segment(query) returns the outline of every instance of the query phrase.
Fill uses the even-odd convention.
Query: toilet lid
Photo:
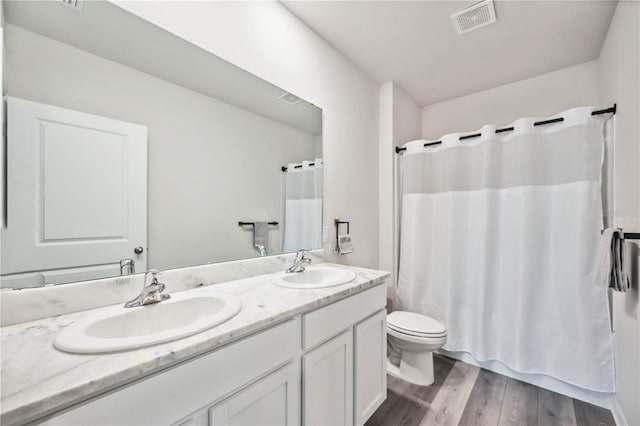
[[[396,333],[403,335],[424,338],[435,338],[446,337],[447,333],[446,332],[438,333],[439,334],[431,333],[425,333],[406,330],[395,327],[393,325],[387,324],[387,332],[393,331]]]
[[[446,333],[446,327],[438,321],[432,318],[422,315],[405,311],[395,311],[387,316],[387,325],[397,331],[415,335],[441,335]]]

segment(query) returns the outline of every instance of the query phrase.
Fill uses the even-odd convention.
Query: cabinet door
[[[139,271],[146,271],[146,253],[134,254],[134,247],[147,247],[147,127],[94,115],[10,97],[7,102],[8,123],[7,150],[7,222],[1,236],[2,274],[69,268],[117,263],[123,258],[133,258]]]
[[[354,424],[360,426],[364,424],[386,398],[387,387],[386,378],[386,311],[382,310],[366,319],[355,326],[355,362],[354,369],[355,373],[354,382],[355,407]]]
[[[303,356],[303,425],[350,425],[353,421],[353,335],[350,329],[335,338],[325,343]]]
[[[210,425],[266,425],[282,426],[299,424],[299,414],[300,406],[299,402],[300,392],[299,386],[300,376],[299,362],[293,362],[262,379],[216,405],[210,409]]]

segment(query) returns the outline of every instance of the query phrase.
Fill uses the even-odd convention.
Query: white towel
[[[624,235],[620,229],[608,228],[603,231],[601,239],[600,256],[600,265],[596,277],[596,283],[601,286],[610,288],[616,291],[625,292],[630,289],[630,281],[624,266],[625,250]]]
[[[348,254],[353,252],[353,246],[352,241],[350,235],[346,234],[342,235],[338,235],[338,239],[336,251],[337,251],[337,254],[341,255]]]
[[[269,233],[269,226],[267,222],[254,222],[254,246],[259,252],[261,248],[263,249],[265,254],[268,252],[269,238],[268,231]]]

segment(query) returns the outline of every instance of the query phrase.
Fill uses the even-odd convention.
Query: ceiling
[[[469,33],[458,35],[449,16],[478,1],[446,1],[282,1],[285,7],[379,83],[394,81],[423,106],[477,92],[592,60],[598,57],[616,6],[615,0],[603,1],[584,0],[546,1],[495,1],[497,22]]]
[[[7,22],[162,79],[315,135],[322,134],[322,111],[315,106],[304,101],[291,105],[277,98],[287,91],[279,88],[192,44],[135,16],[115,5],[104,1],[84,1],[80,12],[57,1],[2,1]]]

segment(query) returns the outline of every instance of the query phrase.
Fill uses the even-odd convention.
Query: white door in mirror
[[[313,289],[329,287],[345,284],[351,281],[355,278],[355,273],[349,270],[324,266],[312,266],[307,268],[302,272],[293,272],[291,273],[281,272],[274,275],[272,282],[277,285],[283,287],[299,289]]]
[[[91,316],[73,323],[60,331],[54,341],[55,347],[66,352],[79,353],[106,353],[134,349],[179,339],[210,329],[234,317],[241,310],[241,303],[237,297],[204,289],[174,293],[171,299],[155,304],[132,308],[124,308],[121,304],[100,310]]]
[[[116,264],[123,258],[133,258],[137,270],[146,270],[146,252],[134,252],[135,247],[147,247],[147,127],[86,113],[16,98],[8,97],[7,102],[8,121],[7,150],[7,226],[1,230],[1,250],[2,274],[10,274],[37,271],[57,274],[53,282],[67,282],[79,279],[96,279],[104,276],[99,269],[91,274],[92,266]],[[83,268],[82,277],[77,277],[79,271],[67,270],[71,268]]]

